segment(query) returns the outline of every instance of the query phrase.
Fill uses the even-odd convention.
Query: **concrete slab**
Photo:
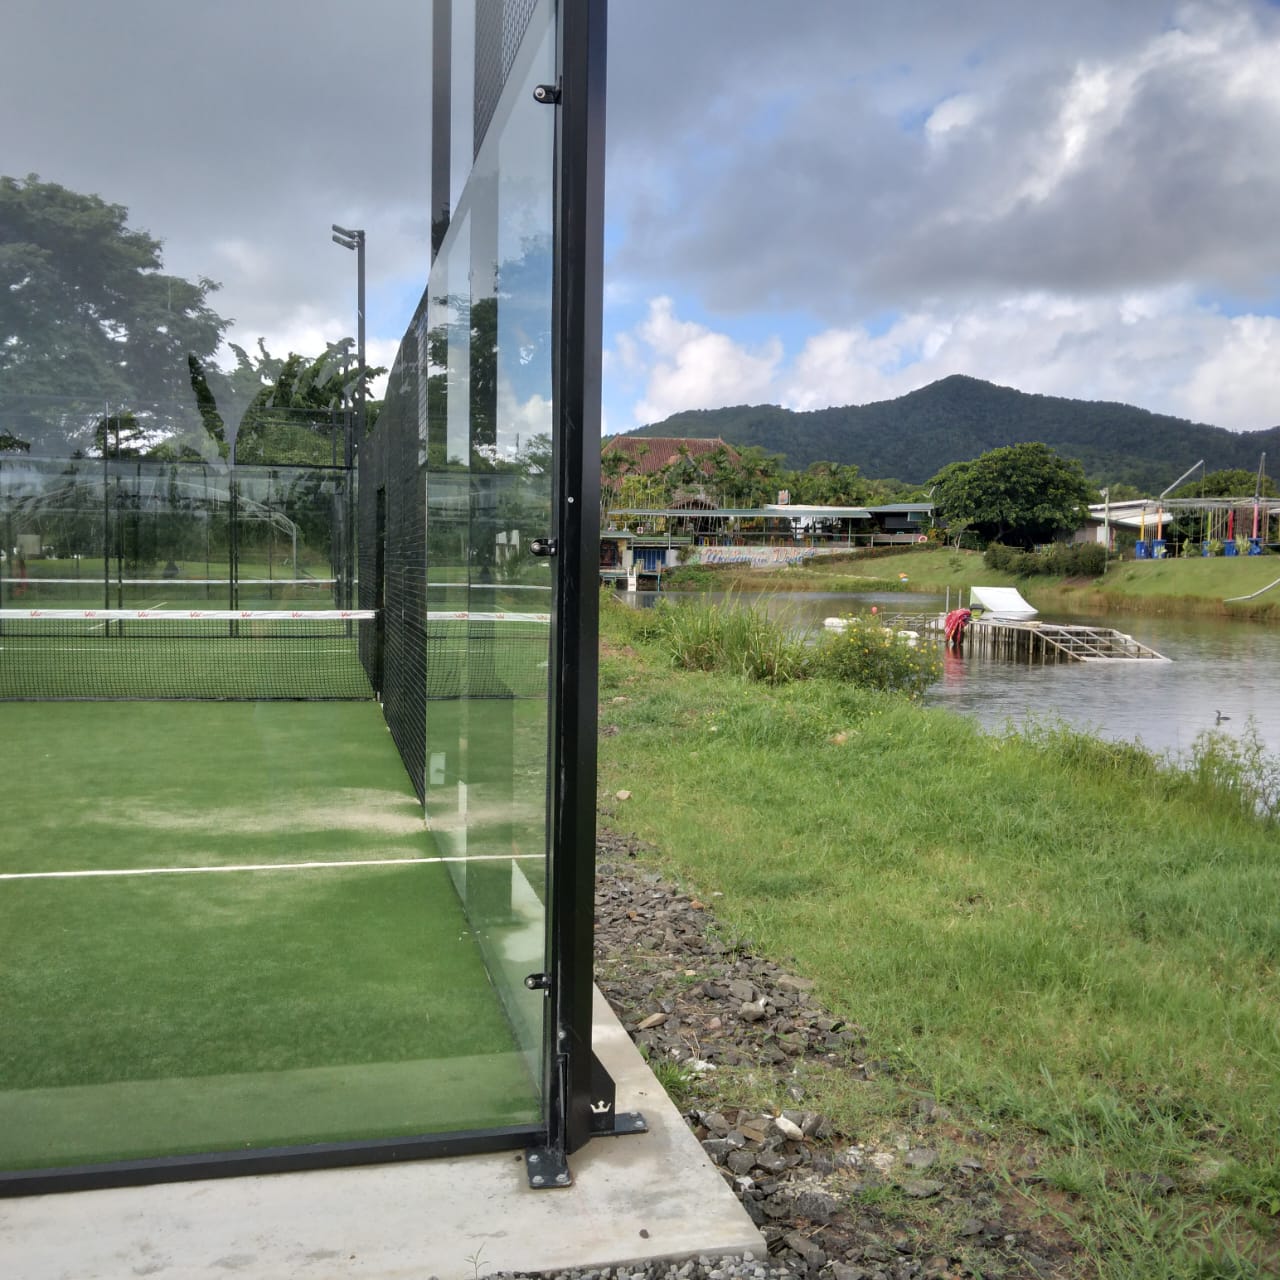
[[[595,1049],[616,1081],[619,1110],[642,1110],[651,1128],[648,1134],[593,1141],[570,1161],[575,1185],[564,1190],[532,1191],[526,1181],[522,1154],[510,1153],[372,1167],[119,1189],[0,1201],[0,1274],[13,1280],[249,1280],[464,1280],[508,1270],[541,1271],[611,1265],[644,1259],[765,1252],[762,1238],[667,1098],[598,991],[595,1003]]]

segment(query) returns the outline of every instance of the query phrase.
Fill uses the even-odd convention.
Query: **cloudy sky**
[[[611,17],[605,379],[606,428],[617,432],[681,409],[766,401],[802,408],[884,399],[958,372],[1037,392],[1119,400],[1240,430],[1280,425],[1280,6],[1263,0],[791,0],[613,0]],[[310,350],[353,329],[354,258],[329,242],[330,221],[367,227],[370,246],[369,330],[373,355],[388,363],[421,290],[427,267],[428,6],[425,0],[224,0],[200,6],[163,0],[8,0],[0,69],[0,172],[46,177],[130,206],[132,221],[164,239],[167,269],[224,283],[213,303],[248,344],[262,334],[273,351]]]

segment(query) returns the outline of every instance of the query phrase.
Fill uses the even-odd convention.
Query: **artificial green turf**
[[[377,706],[372,703],[0,703],[0,775],[6,779],[0,842],[0,872],[11,872],[305,861],[317,858],[433,855],[420,824],[420,808]]]
[[[10,1167],[533,1122],[538,1112],[530,1075],[486,972],[477,940],[442,864],[296,869],[287,864],[433,856],[436,852],[377,706],[371,703],[237,704],[113,703],[0,705],[0,773],[7,781],[0,873],[268,864],[273,870],[0,881],[0,1166]],[[486,924],[491,948],[518,937],[511,918]]]

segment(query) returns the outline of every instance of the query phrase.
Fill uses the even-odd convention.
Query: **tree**
[[[984,541],[997,541],[1028,548],[1079,526],[1093,493],[1078,462],[1061,457],[1043,443],[1025,443],[994,449],[975,459],[949,464],[933,477],[934,504],[945,521],[969,523]]]
[[[1257,488],[1259,497],[1277,497],[1277,489],[1270,477],[1237,468],[1212,471],[1204,475],[1202,479],[1194,480],[1177,488],[1170,496],[1174,498],[1229,498],[1252,499]]]
[[[351,357],[352,339],[329,344],[323,354],[315,358],[293,353],[282,359],[271,356],[260,339],[258,360],[251,359],[242,347],[232,344],[238,366],[229,374],[215,374],[210,380],[213,385],[226,385],[232,403],[238,403],[249,390],[254,394],[239,416],[235,436],[235,457],[239,464],[324,465],[345,460],[342,444],[335,445],[341,423],[337,416],[352,399],[361,377]],[[365,386],[387,370],[371,366],[364,370]],[[221,430],[220,421],[211,428]],[[374,403],[366,401],[367,411]]]
[[[190,401],[189,355],[206,361],[218,347],[228,324],[207,303],[217,284],[203,277],[194,282],[162,272],[161,241],[128,226],[128,209],[42,180],[34,173],[22,180],[0,175],[0,394],[8,401],[10,424],[19,439],[53,433],[64,441],[81,439],[101,416],[103,406],[140,413],[161,402]],[[65,411],[69,400],[87,406],[89,414]]]
[[[870,486],[856,465],[821,461],[813,464],[803,471],[789,473],[785,478],[785,487],[789,489],[792,502],[797,503],[834,506],[855,506],[864,504],[869,500]]]

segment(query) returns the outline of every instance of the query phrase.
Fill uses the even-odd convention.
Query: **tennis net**
[[[544,613],[493,611],[431,611],[427,613],[425,640],[427,699],[470,698],[547,698],[551,615]]]
[[[88,609],[92,608],[161,610],[198,609],[338,609],[342,603],[336,596],[341,583],[336,578],[278,578],[244,577],[234,579],[202,576],[178,577],[105,576],[0,576],[0,608]]]
[[[149,610],[0,608],[0,700],[47,701],[90,700],[364,700],[374,694],[358,654],[359,629],[375,625],[374,610]]]

